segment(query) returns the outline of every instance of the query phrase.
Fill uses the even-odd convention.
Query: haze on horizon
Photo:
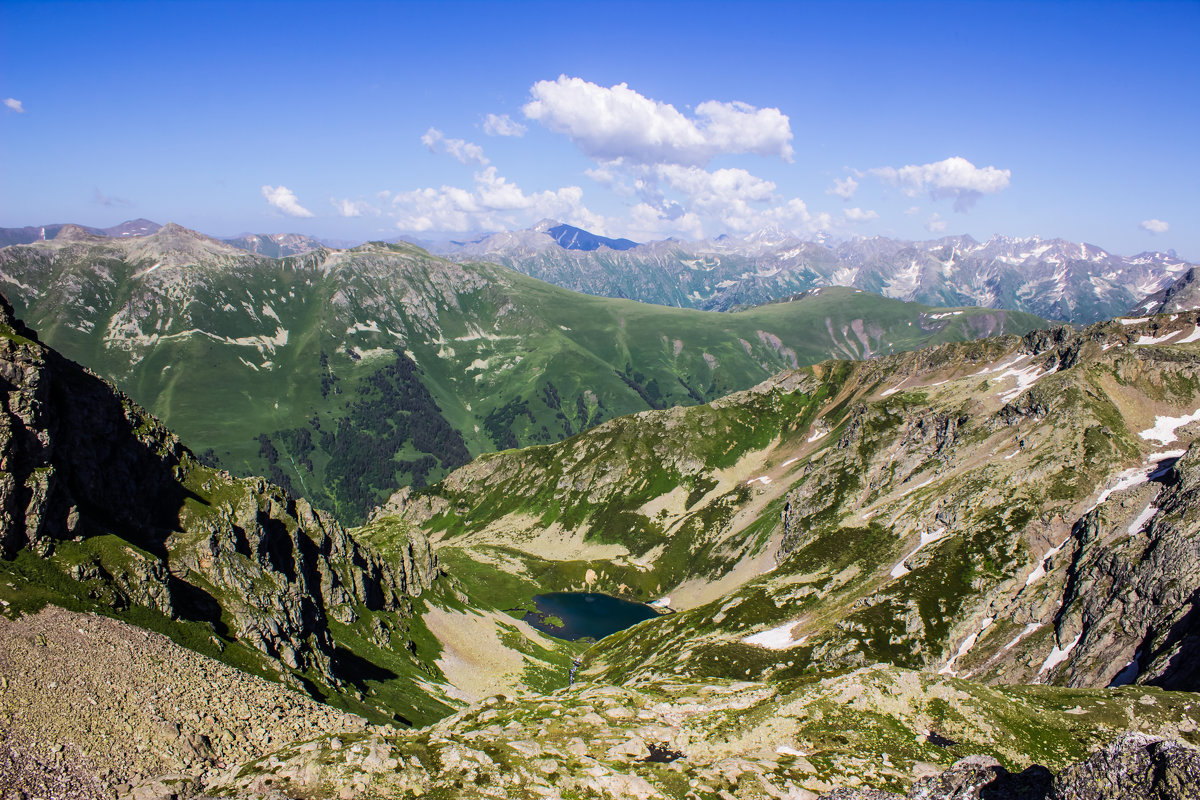
[[[1200,30],[1200,3],[772,3],[726,4],[520,3],[8,3],[0,11],[0,138],[6,158],[0,226],[73,222],[104,227],[136,216],[175,222],[213,234],[292,231],[335,239],[468,237],[486,231],[524,228],[547,216],[605,235],[645,241],[673,236],[690,239],[776,227],[802,234],[885,235],[916,240],[951,234],[1063,237],[1123,253],[1175,249],[1183,258],[1200,259],[1200,161],[1195,143],[1200,66],[1185,56]]]

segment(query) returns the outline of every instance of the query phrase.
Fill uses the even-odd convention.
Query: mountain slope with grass
[[[1086,687],[1135,682],[1195,690],[1195,601],[1200,596],[1195,435],[1200,414],[1200,318],[1194,313],[1107,322],[1076,333],[1066,329],[938,347],[867,362],[828,362],[790,373],[707,406],[649,412],[617,420],[556,445],[485,456],[426,490],[401,490],[376,516],[395,515],[428,533],[449,564],[470,557],[537,580],[544,589],[593,588],[640,599],[661,598],[679,613],[610,636],[588,653],[581,676],[605,682],[710,677],[753,679],[793,677],[879,662],[1006,682],[1050,682]]]
[[[0,303],[0,700],[0,774],[21,791],[67,797],[480,797],[807,798],[879,800],[881,789],[930,800],[1021,789],[1026,797],[1184,797],[1200,788],[1195,660],[1200,464],[1191,445],[1200,415],[1200,313],[1180,314],[947,345],[866,362],[823,362],[700,407],[649,411],[607,422],[563,442],[484,456],[432,488],[401,490],[362,527],[350,530],[276,486],[207,468],[153,416],[41,342]],[[593,644],[551,639],[521,620],[534,593],[584,586],[634,597],[668,591],[668,612]],[[354,713],[337,713],[287,691],[279,683]]]
[[[1028,331],[1043,323],[1027,314],[981,309],[936,310],[842,288],[822,289],[795,300],[735,314],[703,313],[579,295],[494,265],[447,262],[410,245],[368,244],[345,252],[322,248],[283,258],[267,258],[170,224],[151,235],[112,240],[69,225],[55,239],[0,249],[0,278],[20,314],[53,346],[107,378],[178,431],[205,461],[243,475],[261,474],[354,524],[399,485],[427,485],[484,452],[561,440],[606,420],[641,410],[702,403],[758,383],[778,371],[833,357],[861,358],[941,342]]]

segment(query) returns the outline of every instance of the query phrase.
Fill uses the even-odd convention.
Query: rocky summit
[[[153,414],[47,345],[5,305],[0,306],[0,642],[0,791],[13,798],[422,798],[946,798],[1190,798],[1200,794],[1200,709],[1195,602],[1200,593],[1200,311],[1120,318],[1081,329],[1053,328],[795,368],[709,403],[644,411],[606,421],[559,442],[483,455],[426,488],[402,487],[353,529],[273,483],[207,466]],[[599,641],[556,639],[528,622],[535,594],[575,589],[652,602],[659,614]]]

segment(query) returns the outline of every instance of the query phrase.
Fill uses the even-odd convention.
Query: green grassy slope
[[[453,264],[410,245],[369,244],[349,251],[322,250],[277,260],[254,256],[170,224],[153,236],[132,240],[52,241],[0,250],[0,268],[16,309],[54,346],[103,375],[160,416],[198,452],[240,474],[264,474],[353,523],[397,486],[433,482],[480,453],[559,440],[609,419],[645,409],[695,404],[756,384],[775,372],[834,356],[855,357],[1038,327],[1042,321],[1025,314],[974,308],[948,313],[846,289],[824,289],[806,298],[734,314],[706,313],[575,294],[492,264]]]

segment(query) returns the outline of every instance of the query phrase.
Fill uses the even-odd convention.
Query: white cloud
[[[18,113],[24,113],[25,111],[22,101],[12,98],[5,98],[2,103],[10,109]]]
[[[939,214],[935,212],[927,221],[924,226],[930,233],[940,233],[945,231],[947,227],[947,223],[946,220],[942,219]]]
[[[483,150],[479,145],[460,139],[447,138],[440,130],[431,127],[420,139],[432,153],[445,152],[463,163],[474,162],[484,166],[488,164],[488,160],[483,154]]]
[[[340,216],[349,218],[365,216],[369,214],[377,216],[381,213],[379,209],[371,205],[365,201],[354,201],[344,197],[341,201],[331,197],[330,202]]]
[[[954,210],[962,212],[968,211],[982,195],[998,193],[1010,185],[1011,170],[1001,170],[991,166],[979,168],[964,158],[956,156],[941,161],[923,165],[910,165],[899,168],[889,167],[876,168],[868,171],[887,182],[901,187],[909,196],[914,196],[927,189],[933,199],[954,198]]]
[[[910,206],[903,212],[907,216],[914,216],[921,212],[919,206]]]
[[[485,119],[483,128],[485,133],[490,136],[521,137],[526,133],[526,126],[511,119],[508,114],[498,115],[489,112]]]
[[[1145,220],[1140,223],[1140,227],[1144,230],[1155,235],[1164,233],[1169,230],[1169,223],[1154,218]]]
[[[269,204],[288,216],[308,218],[313,217],[313,213],[300,205],[295,194],[283,186],[273,187],[265,184],[261,189],[262,194]]]
[[[608,88],[563,74],[555,81],[539,81],[530,89],[533,99],[522,108],[523,114],[556,132],[566,134],[587,156],[603,161],[623,160],[637,164],[663,164],[702,165],[721,153],[751,153],[767,156],[777,156],[790,161],[793,154],[789,119],[776,108],[759,109],[741,102],[704,101],[697,106],[691,119],[672,106],[643,96],[623,83]]]
[[[434,231],[457,232],[523,228],[543,218],[561,219],[597,231],[603,227],[603,220],[582,206],[582,188],[573,186],[528,194],[499,174],[493,165],[474,174],[475,184],[471,189],[448,186],[419,189],[407,192],[397,192],[392,199],[393,215],[400,230],[416,232]]]
[[[827,190],[826,194],[835,195],[841,197],[844,201],[848,201],[854,194],[860,184],[854,178],[848,176],[843,180],[839,179],[835,179],[833,188]]]
[[[859,224],[879,219],[878,213],[873,210],[865,210],[857,207],[845,209],[844,215],[847,221],[853,224]]]

